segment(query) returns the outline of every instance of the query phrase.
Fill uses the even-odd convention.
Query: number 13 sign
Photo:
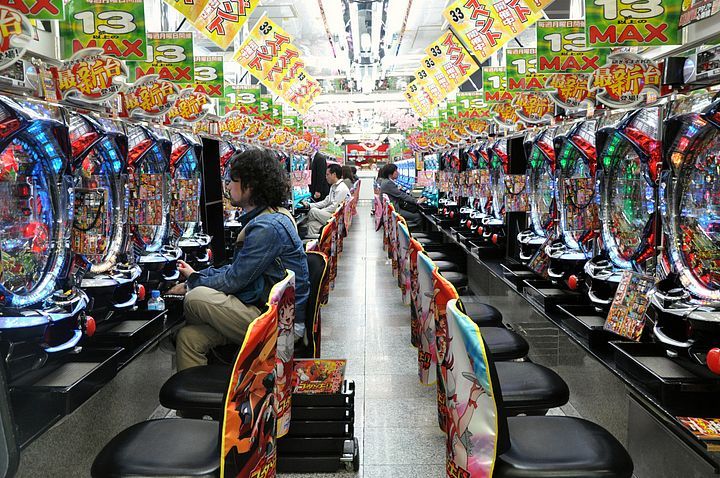
[[[597,46],[601,47],[618,46],[680,45],[682,41],[680,29],[678,27],[681,9],[681,1],[675,0],[586,0],[586,18],[588,46]]]
[[[146,60],[146,38],[143,0],[72,0],[68,6],[66,20],[60,22],[60,33],[62,49],[62,57],[66,59],[71,57],[76,52],[85,48],[94,47],[102,48],[107,55],[126,60]]]

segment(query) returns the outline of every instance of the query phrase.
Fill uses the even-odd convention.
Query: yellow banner
[[[450,82],[444,74],[438,67],[438,63],[434,59],[427,55],[421,62],[421,66],[415,73],[415,79],[421,84],[434,84],[439,89],[442,94],[442,98],[445,98],[450,92],[454,90],[454,86]]]
[[[176,10],[188,20],[192,23],[199,17],[209,0],[164,0],[165,2]]]
[[[489,0],[457,0],[444,11],[444,15],[459,37],[476,55],[479,61],[483,62],[504,45],[542,17],[542,13],[538,11],[534,12],[524,0],[499,0],[494,3]]]
[[[276,62],[266,75],[263,83],[270,89],[276,90],[283,93],[276,93],[282,96],[289,87],[291,82],[295,80],[299,71],[305,68],[305,62],[302,60],[300,50],[290,44],[280,56]]]
[[[437,40],[427,47],[425,51],[428,55],[424,61],[430,60],[435,64],[436,72],[435,79],[445,78],[449,83],[451,87],[448,92],[453,91],[459,87],[469,79],[471,75],[478,71],[479,67],[457,37],[449,30]]]
[[[250,16],[253,10],[257,7],[259,0],[207,0],[202,10],[195,20],[188,18],[200,33],[204,35],[222,49],[226,49],[230,46],[242,27]]]
[[[277,62],[279,57],[291,46],[292,37],[264,14],[254,26],[234,56],[234,60],[239,63],[261,82],[265,82],[268,75]]]

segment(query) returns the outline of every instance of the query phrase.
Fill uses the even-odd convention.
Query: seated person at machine
[[[348,190],[352,188],[355,182],[354,175],[353,175],[351,167],[346,165],[347,166],[342,166],[342,176],[343,176],[342,180],[348,188]]]
[[[172,288],[168,293],[184,295],[184,313],[187,324],[179,330],[176,340],[177,371],[207,364],[206,354],[214,347],[228,343],[242,344],[249,325],[260,314],[268,299],[271,288],[285,277],[287,268],[295,272],[296,300],[296,315],[294,329],[296,340],[304,335],[305,311],[309,293],[309,273],[307,259],[292,214],[282,207],[291,192],[289,177],[274,154],[266,150],[249,150],[236,154],[231,163],[229,190],[233,206],[242,208],[245,214],[240,220],[245,226],[239,234],[232,263],[218,268],[211,267],[197,272],[180,260],[179,271],[188,280]]]
[[[417,199],[411,195],[399,189],[395,181],[399,177],[398,167],[394,164],[387,164],[380,170],[378,182],[380,189],[383,194],[387,194],[395,209],[399,214],[403,216],[408,223],[417,223],[421,220],[421,216],[417,211],[417,205],[424,202],[425,198]]]
[[[326,224],[341,203],[349,197],[349,189],[342,180],[343,173],[341,165],[335,164],[331,164],[327,167],[326,174],[327,182],[331,185],[329,194],[325,199],[319,202],[309,204],[310,209],[308,215],[308,237],[318,237],[320,229]]]

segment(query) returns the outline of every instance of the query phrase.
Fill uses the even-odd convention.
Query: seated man
[[[309,294],[309,273],[306,255],[291,213],[282,207],[291,191],[288,175],[273,152],[265,150],[248,150],[237,154],[232,158],[229,188],[232,205],[243,209],[244,215],[241,219],[244,228],[239,234],[232,264],[217,268],[208,268],[197,272],[181,260],[179,270],[187,281],[172,288],[169,294],[185,294],[184,309],[186,324],[177,334],[176,343],[177,367],[179,371],[195,366],[207,364],[206,354],[214,347],[228,343],[242,344],[249,325],[261,312],[268,300],[271,287],[285,277],[287,268],[295,272],[296,302],[296,317],[294,327],[296,338],[304,336],[306,304]]]
[[[418,223],[422,217],[417,210],[417,205],[426,201],[425,197],[418,199],[400,189],[395,182],[399,175],[398,167],[391,163],[384,166],[379,174],[378,183],[381,193],[387,194],[397,213],[403,216],[408,223]]]
[[[326,174],[327,182],[331,185],[329,194],[325,199],[319,202],[309,204],[310,209],[308,215],[308,237],[316,238],[319,234],[320,230],[328,221],[341,203],[349,197],[349,189],[342,180],[342,167],[337,164],[332,164],[327,167]]]

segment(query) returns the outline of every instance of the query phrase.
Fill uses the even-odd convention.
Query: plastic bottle
[[[160,311],[165,310],[165,304],[164,300],[160,295],[160,290],[151,290],[151,297],[148,302],[147,309],[149,310]]]

